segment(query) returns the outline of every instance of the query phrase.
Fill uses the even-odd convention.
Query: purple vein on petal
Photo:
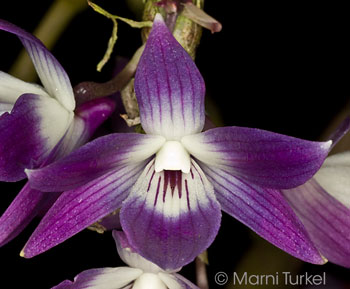
[[[100,219],[121,207],[122,202],[128,194],[131,186],[133,185],[144,167],[144,163],[139,163],[138,165],[126,166],[115,170],[75,190],[64,192],[50,209],[44,217],[28,241],[22,253],[25,257],[29,258],[41,253],[64,241]]]
[[[330,195],[313,179],[303,185],[293,189],[283,191],[284,195],[308,230],[311,237],[317,245],[322,254],[332,262],[346,267],[350,267],[350,247],[349,243],[350,239],[350,210]]]
[[[319,253],[303,225],[299,220],[281,194],[278,190],[263,188],[253,185],[217,169],[212,169],[207,166],[202,164],[202,168],[212,182],[216,191],[217,197],[224,211],[236,218],[248,226],[261,236],[273,244],[292,255],[305,261],[317,264],[323,264],[324,260]]]

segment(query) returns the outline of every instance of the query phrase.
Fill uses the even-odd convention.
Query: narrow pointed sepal
[[[165,141],[163,137],[131,133],[119,134],[112,134],[101,137],[90,142],[75,151],[66,157],[59,160],[45,167],[34,170],[26,170],[31,187],[44,191],[63,191],[77,188],[119,166],[127,164],[133,164],[144,161],[154,154],[162,145]]]
[[[140,164],[120,167],[74,190],[64,192],[57,200],[44,217],[24,247],[22,255],[28,259],[43,252],[57,245],[121,207],[122,202],[127,196],[131,187],[135,182],[142,171],[145,163],[138,163]]]
[[[316,264],[324,264],[326,261],[319,252],[314,243],[310,238],[307,231],[279,190],[270,189],[257,186],[217,168],[211,168],[202,163],[202,168],[215,188],[217,198],[221,205],[223,211],[229,214],[250,228],[271,243],[290,254],[304,261]]]
[[[146,46],[139,62],[135,77],[135,91],[139,105],[141,121],[142,126],[146,133],[162,135],[170,140],[175,140],[185,135],[196,133],[201,131],[204,125],[205,118],[204,109],[204,99],[205,89],[204,82],[200,73],[191,58],[173,36],[166,26],[159,13],[155,18],[152,30],[147,41]]]
[[[52,54],[47,49],[40,40],[39,40],[34,36],[13,24],[1,19],[0,20],[0,29],[17,35],[25,47],[29,55],[32,60],[36,70],[43,85],[48,94],[56,98],[59,103],[69,111],[73,111],[75,107],[75,101],[72,87],[68,76],[62,66]]]
[[[122,227],[131,245],[141,255],[159,266],[165,270],[178,268],[191,262],[212,243],[219,229],[221,217],[220,206],[216,199],[211,185],[197,164],[193,160],[190,173],[186,174],[179,171],[169,171],[155,172],[153,160],[147,166],[137,182],[133,187],[130,195],[123,204],[120,215]]]
[[[60,195],[56,193],[47,193],[38,191],[30,188],[28,182],[22,189],[17,196],[6,210],[2,215],[0,219],[0,246],[3,246],[17,236],[33,219],[35,217],[52,204],[55,199]]]
[[[346,207],[328,193],[319,185],[315,179],[311,180],[299,187],[292,189],[283,191],[283,193],[306,228],[310,236],[322,254],[331,262],[345,267],[350,268],[350,209]]]
[[[195,157],[204,163],[211,167],[217,167],[232,173],[234,175],[260,186],[268,187],[277,189],[292,188],[302,184],[308,180],[318,171],[329,152],[333,141],[317,142],[304,140],[259,129],[239,127],[222,127],[208,130],[202,133],[183,137],[181,141],[187,150]]]

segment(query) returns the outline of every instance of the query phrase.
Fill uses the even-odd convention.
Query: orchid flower
[[[155,289],[199,289],[198,287],[177,273],[181,268],[174,270],[163,270],[155,264],[145,259],[135,252],[132,249],[124,233],[119,231],[113,231],[113,235],[120,258],[130,267],[105,268],[93,269],[84,271],[75,277],[73,282],[66,280],[51,289],[54,289],[108,289],[117,289],[121,288],[126,289],[146,289],[150,288]]]
[[[320,264],[324,261],[302,224],[279,190],[300,186],[311,178],[321,166],[331,147],[333,141],[313,142],[258,129],[239,127],[214,128],[201,133],[205,121],[204,105],[205,88],[203,79],[193,61],[168,30],[161,16],[157,15],[138,66],[135,77],[135,91],[140,111],[141,124],[146,134],[128,133],[117,133],[104,136],[85,145],[68,156],[43,168],[26,171],[31,185],[35,189],[55,191],[65,190],[44,217],[23,249],[22,256],[30,258],[64,241],[98,220],[120,208],[120,219],[122,227],[133,248],[142,256],[164,269],[174,269],[189,263],[212,243],[219,230],[222,210],[241,221],[261,236],[293,256],[312,263]]]
[[[10,182],[18,181],[27,177],[24,168],[37,168],[66,155],[74,149],[87,141],[92,135],[95,130],[112,112],[114,108],[114,102],[106,98],[87,102],[75,109],[75,101],[71,84],[66,72],[55,58],[38,39],[16,26],[0,19],[0,28],[17,36],[23,44],[32,60],[43,86],[25,82],[10,75],[0,71],[0,180]],[[0,247],[18,235],[29,222],[42,210],[51,204],[59,196],[52,193],[48,194],[32,189],[26,184],[9,207],[0,218]]]
[[[323,256],[330,261],[339,265],[350,268],[350,168],[350,152],[344,152],[327,158],[321,168],[311,180],[304,184],[296,188],[282,191],[283,193],[308,231],[311,238]]]

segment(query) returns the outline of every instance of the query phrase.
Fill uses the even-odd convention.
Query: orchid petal
[[[98,127],[114,112],[115,107],[115,103],[112,99],[106,98],[97,98],[99,99],[92,100],[81,105],[75,110],[75,114],[83,120],[85,124],[85,131],[84,133],[85,137],[84,142],[90,138]]]
[[[18,36],[25,47],[29,55],[32,60],[36,70],[42,83],[49,95],[54,96],[59,102],[62,105],[69,111],[73,111],[75,107],[75,101],[72,87],[69,79],[63,68],[57,60],[37,38],[15,25],[4,20],[0,20],[0,30],[4,30]]]
[[[5,103],[11,104],[13,105],[19,97],[23,94],[37,94],[43,96],[50,97],[47,93],[41,86],[34,84],[25,82],[10,75],[1,71],[0,72],[0,102]]]
[[[314,175],[321,166],[329,151],[332,141],[324,142],[313,142],[262,130],[242,127],[224,127],[220,128],[215,128],[199,134],[182,137],[182,143],[189,152],[192,155],[209,166],[215,166],[226,170],[230,170],[233,174],[252,183],[266,187],[270,187],[278,189],[295,187],[304,183]]]
[[[163,271],[160,267],[144,258],[137,253],[133,251],[133,250],[124,232],[118,231],[113,231],[113,237],[116,243],[118,253],[120,257],[125,263],[131,267],[136,268],[142,269],[143,272],[150,273],[157,273]]]
[[[317,181],[327,192],[344,205],[350,210],[350,152],[345,152],[339,154],[333,155],[327,158],[321,168],[314,177]]]
[[[158,275],[160,278],[166,285],[168,289],[201,289],[195,285],[191,282],[185,278],[178,274],[168,274],[160,272]]]
[[[144,162],[137,165],[131,165],[119,168],[100,177],[75,190],[64,192],[46,214],[26,244],[22,252],[24,257],[30,258],[47,250],[59,244],[110,213],[121,207],[121,204],[128,194],[132,185],[134,184],[144,167]]]
[[[1,116],[0,127],[0,181],[17,181],[26,177],[24,170],[26,168],[32,168],[36,167],[42,163],[48,155],[52,149],[59,141],[65,133],[72,120],[73,114],[64,109],[56,100],[44,96],[28,94],[24,94],[18,99],[10,114],[6,113]]]
[[[84,144],[88,140],[90,139],[97,128],[99,126],[111,115],[115,107],[115,102],[107,98],[101,98],[83,104],[77,108],[75,112],[74,119],[64,136],[52,151],[49,156],[45,162],[45,166],[52,162],[66,156],[74,150]]]
[[[184,135],[196,133],[201,131],[204,125],[205,118],[204,109],[204,99],[205,89],[204,82],[197,68],[191,58],[176,40],[166,26],[159,13],[156,16],[143,53],[139,62],[135,77],[135,91],[139,105],[141,121],[142,126],[146,133],[162,135],[169,140],[176,140],[180,138]]]
[[[79,274],[75,277],[73,282],[66,280],[51,289],[117,289],[122,288],[142,275],[142,270],[134,268],[124,267],[118,267],[116,268],[106,268],[92,269],[84,271]]]
[[[3,246],[17,236],[42,210],[47,207],[47,205],[52,203],[55,198],[56,200],[59,194],[53,193],[45,193],[35,190],[31,189],[27,183],[20,192],[3,214],[0,219],[0,246]]]
[[[350,210],[330,195],[317,183],[315,179],[311,180],[299,187],[292,189],[283,191],[283,193],[306,228],[311,238],[321,252],[329,261],[350,268]]]
[[[66,157],[45,167],[39,169],[26,171],[30,183],[32,187],[43,191],[62,191],[76,188],[88,182],[92,179],[96,178],[117,167],[124,164],[132,164],[143,161],[151,156],[161,147],[165,140],[160,136],[155,136],[132,133],[128,134],[112,134],[104,136],[94,140],[78,149]]]
[[[233,176],[226,172],[217,168],[211,168],[203,164],[201,167],[214,186],[217,198],[220,203],[223,210],[249,227],[259,235],[286,252],[302,260],[316,264],[322,264],[326,262],[319,253],[309,236],[306,230],[284,198],[280,191],[261,187],[249,183],[240,178]]]
[[[121,223],[131,245],[142,256],[166,270],[178,268],[190,262],[210,245],[214,239],[219,229],[221,217],[220,206],[216,199],[211,185],[197,164],[193,160],[190,174],[185,174],[180,171],[169,171],[155,172],[154,161],[150,161],[146,168],[132,189],[130,195],[123,204],[120,214]]]

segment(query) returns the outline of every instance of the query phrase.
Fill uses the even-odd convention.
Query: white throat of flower
[[[164,170],[180,170],[184,173],[189,173],[191,164],[190,155],[181,142],[177,141],[166,141],[160,149],[156,154],[155,161],[155,171],[160,172]]]

